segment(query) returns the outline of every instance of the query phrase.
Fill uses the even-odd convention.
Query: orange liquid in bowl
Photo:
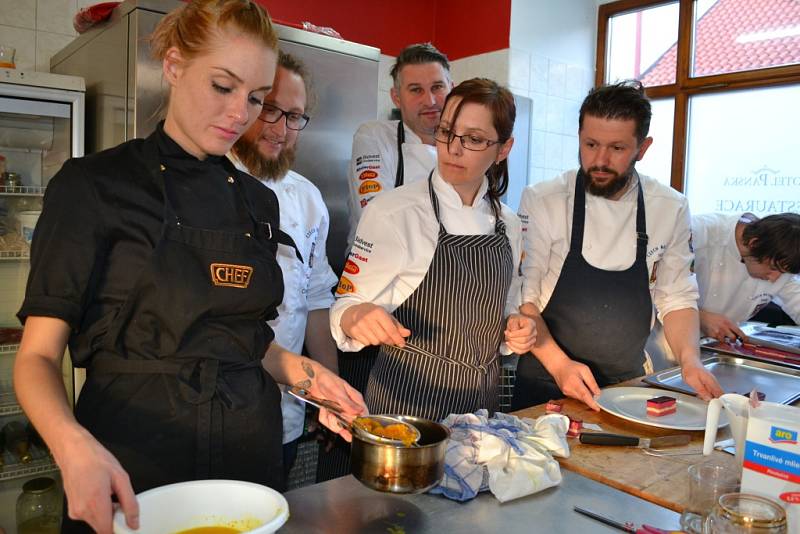
[[[240,534],[242,531],[238,529],[229,527],[217,526],[211,526],[209,527],[198,527],[180,531],[174,534]]]

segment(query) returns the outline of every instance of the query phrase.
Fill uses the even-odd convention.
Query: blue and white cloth
[[[472,499],[481,491],[490,490],[500,502],[506,502],[559,484],[562,479],[559,464],[552,456],[569,457],[569,447],[565,437],[570,422],[566,416],[558,414],[545,415],[534,420],[501,413],[489,419],[487,410],[483,409],[471,414],[452,414],[441,422],[452,430],[446,449],[444,477],[438,486],[430,491],[435,494],[441,494],[453,500],[464,501]]]

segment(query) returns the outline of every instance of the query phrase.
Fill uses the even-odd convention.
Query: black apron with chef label
[[[552,295],[542,314],[553,338],[570,358],[589,366],[598,385],[602,387],[642,375],[645,360],[644,347],[651,329],[652,307],[646,258],[647,241],[645,210],[641,181],[638,180],[636,218],[636,255],[634,263],[627,269],[620,271],[609,271],[594,267],[585,260],[582,253],[585,222],[585,180],[583,172],[579,171],[576,178],[570,248]],[[512,411],[545,402],[549,399],[564,397],[554,380],[535,356],[527,354],[520,357],[516,373]]]
[[[497,409],[497,388],[499,380],[499,349],[504,333],[504,310],[513,273],[512,252],[503,221],[497,216],[494,233],[485,235],[457,235],[447,233],[440,219],[438,202],[429,176],[430,197],[439,226],[438,241],[430,266],[420,285],[393,313],[394,317],[411,332],[404,348],[382,345],[367,386],[366,402],[371,413],[402,414],[440,420],[452,413],[469,413],[485,407],[493,412]]]
[[[145,140],[145,161],[164,195],[164,224],[149,260],[94,354],[76,409],[77,419],[117,458],[130,477],[135,492],[170,483],[197,479],[220,478],[257,482],[283,491],[281,394],[272,377],[262,368],[262,358],[273,336],[265,322],[273,317],[283,295],[282,276],[275,257],[278,241],[285,241],[273,226],[255,218],[237,172],[230,164],[230,181],[235,180],[241,222],[253,231],[237,233],[184,226],[173,208],[175,204],[170,191],[168,170],[161,166],[155,135]],[[67,520],[65,512],[64,532],[84,532],[85,524]]]

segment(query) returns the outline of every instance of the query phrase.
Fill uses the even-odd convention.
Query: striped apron
[[[438,202],[429,176],[429,193],[439,227],[438,241],[429,270],[420,285],[393,313],[394,317],[412,332],[404,348],[382,345],[367,384],[366,401],[371,413],[387,413],[411,415],[439,421],[451,413],[469,413],[485,407],[493,412],[498,408],[499,349],[504,333],[504,309],[513,273],[512,252],[503,221],[497,216],[494,233],[485,235],[450,235],[441,223]]]

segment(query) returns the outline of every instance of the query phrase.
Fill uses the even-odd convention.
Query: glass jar
[[[781,505],[769,499],[755,495],[740,493],[730,493],[721,496],[716,505],[707,519],[704,532],[708,534],[787,534],[787,521],[785,511]]]
[[[16,518],[18,534],[58,534],[60,531],[62,515],[62,497],[53,478],[41,477],[27,481],[23,486],[23,493],[18,497],[16,505]]]

